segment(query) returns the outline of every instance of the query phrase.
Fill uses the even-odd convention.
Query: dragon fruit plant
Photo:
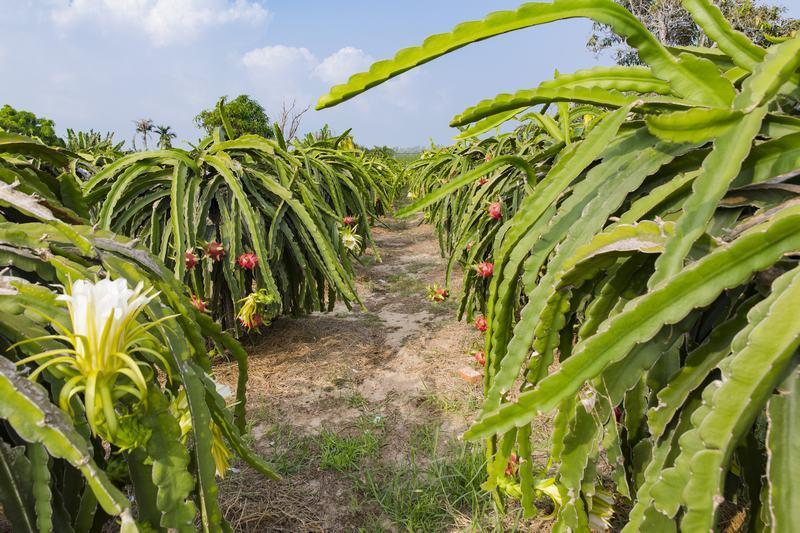
[[[247,356],[241,345],[192,304],[188,291],[156,257],[130,239],[93,227],[80,215],[87,212],[69,172],[87,163],[69,160],[75,156],[20,136],[0,133],[0,167],[12,182],[0,184],[0,201],[5,207],[0,232],[5,269],[0,275],[0,436],[0,463],[5,471],[0,498],[3,513],[17,531],[88,531],[87,524],[130,532],[164,530],[195,531],[198,523],[213,531],[223,529],[223,516],[217,500],[217,472],[224,473],[226,459],[235,453],[267,477],[276,477],[270,466],[248,449],[242,438],[246,402]],[[212,380],[207,346],[216,345],[239,363],[240,379],[231,411]]]
[[[136,238],[161,259],[199,297],[206,301],[213,318],[232,331],[242,331],[236,318],[241,300],[254,291],[263,289],[273,295],[282,313],[296,315],[330,309],[337,300],[349,306],[359,303],[353,282],[352,255],[362,253],[371,240],[370,222],[391,206],[396,168],[375,155],[370,156],[353,147],[345,149],[345,137],[287,144],[279,131],[273,140],[254,135],[235,137],[225,126],[190,150],[172,149],[130,154],[99,168],[87,167],[88,179],[79,183],[80,194],[92,208],[87,214],[98,227]],[[204,260],[199,263],[183,254],[188,249],[203,250]],[[344,222],[352,230],[339,238],[339,228]],[[228,124],[221,101],[217,108],[224,124]],[[241,264],[242,255],[251,258]]]
[[[336,87],[320,99],[319,108],[332,106],[452,51],[498,35],[580,16],[607,27],[635,50],[641,65],[599,67],[558,75],[533,87],[483,100],[452,119],[463,142],[417,162],[416,200],[398,215],[425,210],[439,227],[443,249],[462,262],[465,242],[481,242],[466,257],[467,266],[492,258],[494,269],[487,288],[466,307],[479,312],[485,331],[484,405],[464,439],[484,441],[488,454],[486,487],[501,505],[506,498],[519,499],[528,517],[537,512],[534,502],[546,481],[532,469],[533,420],[546,412],[554,422],[550,462],[556,474],[549,486],[558,505],[553,531],[607,529],[615,500],[628,510],[616,517],[625,531],[713,531],[727,527],[722,509],[737,509],[753,531],[791,531],[798,522],[796,441],[800,430],[800,314],[795,312],[800,294],[800,194],[800,35],[769,37],[764,48],[733,28],[712,0],[679,0],[709,46],[666,47],[621,3],[610,0],[558,0],[530,3],[457,26],[452,32],[436,35]],[[467,140],[515,120],[522,129],[481,141]],[[597,473],[601,465],[609,465],[614,494],[608,494]],[[487,202],[503,202],[497,219],[485,211]],[[492,159],[480,161],[473,152],[491,147]],[[495,179],[481,188],[477,181],[488,174]]]

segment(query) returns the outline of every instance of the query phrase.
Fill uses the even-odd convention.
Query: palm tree
[[[148,140],[149,134],[153,131],[154,127],[153,121],[150,119],[139,119],[134,121],[135,125],[136,125],[134,139],[134,148],[135,144],[136,135],[141,135],[144,143],[144,149],[147,150],[148,148]]]
[[[155,133],[159,135],[158,141],[158,145],[160,149],[168,149],[172,148],[172,139],[176,138],[176,134],[172,132],[170,126],[158,125],[160,126],[155,127]]]

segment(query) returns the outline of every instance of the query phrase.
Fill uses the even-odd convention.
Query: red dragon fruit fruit
[[[253,314],[249,320],[240,317],[240,321],[246,329],[251,330],[257,328],[263,324],[263,317],[259,314]]]
[[[489,205],[487,210],[488,214],[492,219],[496,220],[500,220],[502,217],[502,206],[501,202],[494,202]]]
[[[474,267],[477,272],[478,276],[485,279],[491,277],[493,274],[493,263],[484,261],[479,263]]]
[[[472,355],[474,360],[479,364],[484,367],[486,363],[485,355],[483,351],[475,351]]]
[[[191,300],[192,305],[199,311],[204,314],[207,310],[207,306],[205,302],[197,296],[196,295],[192,295]]]
[[[353,216],[347,215],[349,216],[344,216],[342,221],[344,225],[349,226],[353,226],[356,222],[356,218]]]
[[[214,261],[220,261],[225,254],[225,251],[223,247],[220,243],[216,241],[211,241],[206,246],[206,255]]]
[[[428,300],[439,303],[445,301],[450,295],[449,291],[445,288],[441,288],[436,284],[428,287]]]
[[[485,156],[485,161],[489,162],[492,158],[492,154],[491,153],[487,153]]]
[[[185,266],[187,270],[192,270],[197,264],[199,260],[197,256],[193,252],[191,249],[185,252],[184,256]]]
[[[244,253],[236,260],[239,266],[247,270],[254,270],[258,263],[258,257],[253,253]]]
[[[516,454],[512,452],[509,458],[505,472],[506,476],[511,476],[515,473],[518,463],[518,458]]]
[[[475,319],[475,324],[474,322],[475,328],[479,331],[483,332],[487,331],[488,327],[488,323],[486,319],[482,314]]]

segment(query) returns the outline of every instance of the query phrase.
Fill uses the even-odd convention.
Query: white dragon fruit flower
[[[355,232],[353,228],[348,226],[344,228],[340,231],[340,234],[342,241],[343,246],[352,252],[357,251],[360,246],[362,242],[362,238]]]
[[[147,362],[136,359],[139,352],[150,354],[162,362],[167,372],[169,367],[161,354],[153,348],[153,337],[147,331],[159,322],[140,323],[138,317],[157,293],[145,290],[142,282],[131,290],[125,279],[105,280],[95,282],[80,280],[73,282],[58,299],[67,305],[71,322],[69,326],[53,322],[60,334],[48,338],[61,340],[69,346],[34,355],[19,361],[19,365],[35,361],[41,362],[29,377],[34,381],[48,366],[63,373],[67,378],[59,396],[59,404],[63,410],[69,411],[72,397],[82,392],[88,422],[95,433],[122,447],[131,444],[136,437],[128,427],[120,428],[120,416],[116,407],[131,396],[135,404],[146,400],[148,384],[142,369],[149,366]]]

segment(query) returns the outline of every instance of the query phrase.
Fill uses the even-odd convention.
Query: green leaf
[[[4,132],[0,132],[0,153],[6,153],[17,154],[39,158],[51,163],[59,167],[63,167],[67,166],[69,159],[66,153],[61,150],[50,147],[37,140],[20,135]]]
[[[659,221],[643,221],[632,225],[617,225],[596,235],[590,242],[577,250],[564,264],[559,282],[560,287],[571,285],[577,286],[585,280],[590,279],[598,270],[615,262],[617,258],[634,252],[655,254],[663,251],[663,246],[667,239],[674,231],[674,223]]]
[[[258,171],[252,172],[268,190],[282,199],[303,222],[304,227],[312,237],[335,284],[347,298],[358,301],[358,297],[350,283],[349,278],[344,271],[328,239],[324,237],[317,224],[303,204],[292,196],[291,192],[287,190],[268,176]],[[266,253],[259,256],[267,257]]]
[[[714,148],[704,161],[701,174],[693,181],[692,193],[684,204],[682,216],[678,219],[673,237],[666,243],[664,252],[656,262],[656,270],[648,285],[653,288],[681,270],[685,259],[694,242],[702,236],[718,204],[738,174],[746,157],[750,152],[753,141],[759,131],[762,120],[766,113],[766,108],[760,108],[744,116],[737,125],[731,127],[715,141]]]
[[[600,230],[610,214],[619,207],[627,194],[639,187],[644,179],[677,156],[688,150],[691,146],[657,143],[644,131],[619,146],[619,153],[593,168],[565,202],[559,212],[564,214],[548,220],[552,229],[540,239],[534,231],[528,236],[537,239],[532,250],[521,246],[521,251],[531,254],[525,265],[526,276],[532,274],[525,288],[528,300],[513,331],[513,337],[506,343],[508,329],[504,326],[510,319],[510,308],[506,300],[514,295],[514,291],[498,292],[497,309],[503,313],[492,312],[490,329],[492,344],[489,361],[494,363],[497,354],[504,355],[494,383],[487,395],[483,410],[484,414],[495,408],[500,395],[510,387],[519,370],[522,360],[529,352],[533,336],[537,332],[539,317],[554,291],[564,263],[583,245],[589,242],[593,235]],[[550,251],[560,241],[557,253],[547,264],[547,271],[539,280],[535,277]],[[621,181],[614,182],[611,176],[621,176]],[[578,195],[579,188],[586,187],[586,191]],[[626,150],[634,145],[638,150]]]
[[[255,249],[257,256],[263,258],[267,258],[268,254],[263,244],[261,227],[249,199],[245,193],[241,183],[229,165],[230,160],[226,154],[221,155],[207,155],[206,160],[223,178],[230,189],[241,210]],[[267,286],[267,290],[275,296],[280,296],[267,260],[263,260],[258,263],[259,270]]]
[[[445,185],[436,189],[424,197],[397,211],[396,216],[399,218],[404,218],[438,201],[452,192],[474,181],[492,171],[496,169],[507,165],[516,167],[525,172],[530,181],[536,181],[536,175],[534,171],[527,162],[522,158],[514,156],[500,156],[490,160],[471,171],[463,174],[451,180]]]
[[[476,137],[486,132],[501,126],[526,110],[513,109],[506,113],[494,115],[482,120],[471,126],[454,137],[454,140],[461,140]]]
[[[655,77],[649,68],[635,66],[631,67],[615,66],[611,67],[601,66],[588,69],[580,70],[570,74],[557,74],[554,80],[542,82],[538,87],[542,89],[563,89],[579,87],[586,88],[597,88],[624,92],[647,93],[653,93],[663,95],[671,95],[671,90],[669,84],[663,80]]]
[[[161,514],[160,526],[171,530],[186,531],[194,531],[194,523],[196,508],[190,497],[195,485],[193,477],[188,470],[190,458],[185,445],[180,441],[181,431],[178,422],[168,410],[168,402],[163,393],[154,386],[148,392],[148,412],[142,419],[143,426],[151,430],[152,434],[144,447],[152,463],[152,481],[157,489],[156,505]]]
[[[232,422],[232,418],[225,404],[225,400],[217,393],[215,384],[207,377],[202,378],[206,391],[206,400],[213,420],[229,444],[240,457],[258,472],[270,479],[275,480],[281,479],[272,466],[255,453],[245,444],[239,431]]]
[[[36,520],[32,502],[31,469],[30,462],[25,455],[22,447],[12,448],[5,442],[0,441],[0,503],[7,518],[20,532],[31,533],[36,532]]]
[[[676,441],[685,431],[691,427],[691,416],[700,404],[699,398],[694,398],[683,407],[677,426],[671,429],[666,437],[657,442],[643,475],[643,481],[637,491],[634,505],[629,514],[629,520],[623,529],[623,533],[634,533],[642,530],[642,526],[648,519],[648,515],[656,513],[665,518],[669,518],[664,515],[660,514],[653,504],[652,489],[661,477],[663,470],[669,463],[670,455],[677,445]]]
[[[36,517],[37,528],[40,533],[48,533],[52,531],[53,527],[53,511],[52,504],[53,496],[50,486],[50,482],[49,457],[45,448],[40,443],[30,443],[27,447],[27,454],[31,467],[32,492],[34,500],[34,506]]]
[[[547,104],[555,102],[567,102],[579,104],[588,104],[615,109],[631,105],[639,109],[650,111],[669,109],[683,109],[691,107],[691,103],[677,98],[660,96],[646,97],[625,94],[618,91],[599,88],[586,88],[582,87],[566,88],[540,88],[521,90],[513,94],[500,94],[491,99],[484,100],[453,118],[450,125],[455,127],[462,126],[499,114],[530,107],[539,104]]]
[[[187,166],[180,163],[174,167],[171,183],[170,204],[170,220],[172,224],[173,232],[173,252],[175,255],[175,277],[180,280],[184,279],[185,271],[184,251],[188,248],[189,243],[186,239],[191,235],[190,231],[188,227],[188,215],[185,204],[187,193],[186,185],[188,170]]]
[[[742,117],[741,112],[724,109],[695,108],[690,110],[646,116],[645,121],[649,131],[660,139],[673,142],[680,142],[701,143],[720,136],[732,126],[738,123]]]
[[[493,351],[505,349],[505,337],[506,333],[504,326],[510,318],[510,307],[520,268],[533,245],[544,232],[552,215],[546,217],[545,213],[556,210],[553,203],[563,190],[605,150],[616,135],[627,114],[625,110],[618,110],[607,115],[582,142],[564,151],[545,177],[535,187],[532,193],[523,200],[517,213],[507,224],[507,230],[494,252],[495,272],[491,281],[486,315],[492,318],[487,336],[487,354],[491,357],[503,357],[502,351],[495,355]],[[520,365],[516,363],[513,375],[504,377],[505,384],[499,387],[508,387],[518,371]]]
[[[762,183],[781,175],[788,174],[800,167],[800,132],[758,144],[752,148],[750,154],[743,164],[740,172],[731,184],[731,188],[739,188],[758,183]]]
[[[193,172],[197,172],[198,168],[194,160],[181,150],[174,149],[168,150],[142,152],[137,152],[123,157],[106,166],[99,172],[83,184],[83,189],[85,195],[93,191],[94,189],[107,180],[112,179],[122,170],[135,163],[148,160],[163,162],[182,162],[191,168]]]
[[[650,409],[648,413],[648,423],[651,435],[656,439],[661,437],[672,418],[684,404],[691,393],[702,385],[703,381],[722,359],[730,353],[730,344],[734,337],[747,323],[747,312],[751,305],[743,305],[732,318],[715,327],[705,342],[688,355],[685,362],[676,375],[672,377],[667,385],[657,393],[658,404]]]
[[[232,139],[235,137],[233,128],[231,124],[228,116],[224,106],[225,105],[226,97],[221,97],[218,101],[216,110],[219,115],[225,134],[227,139]]]
[[[718,87],[702,76],[708,72],[698,72],[697,65],[680,61],[662,46],[642,25],[632,14],[611,0],[556,0],[551,3],[526,3],[515,11],[503,11],[490,14],[483,20],[463,23],[459,25],[450,33],[431,36],[420,46],[399,51],[393,59],[374,63],[369,71],[352,76],[347,83],[332,88],[329,94],[320,98],[316,109],[321,109],[338,104],[417,66],[472,43],[505,33],[533,26],[570,18],[588,18],[596,22],[610,26],[614,32],[626,39],[627,43],[638,51],[640,56],[653,70],[654,75],[671,83],[674,93],[703,104],[722,107],[729,103],[718,91]]]
[[[560,142],[564,142],[565,140],[562,132],[553,118],[549,115],[541,113],[532,112],[525,116],[539,123],[544,130],[554,139]],[[483,120],[488,120],[492,117],[490,117]]]
[[[691,460],[691,474],[683,494],[687,511],[681,522],[682,529],[689,531],[707,530],[712,528],[724,481],[724,468],[743,433],[748,429],[776,386],[783,381],[792,365],[792,358],[800,343],[800,314],[781,312],[800,297],[800,266],[783,275],[787,283],[761,321],[753,326],[742,348],[734,350],[729,363],[723,370],[721,385],[715,391],[711,399],[710,410],[696,428],[703,445],[702,449],[694,453]],[[774,285],[781,285],[783,280],[779,277]]]
[[[89,486],[106,512],[121,518],[124,531],[138,531],[134,525],[129,502],[124,496],[110,481],[104,472],[100,470],[92,458],[86,441],[77,433],[61,411],[51,404],[43,388],[18,374],[13,363],[0,356],[0,395],[4,400],[0,405],[0,418],[6,419],[20,436],[28,442],[43,444],[51,456],[63,459],[82,472]]]
[[[610,364],[623,359],[637,343],[647,341],[665,325],[678,322],[693,309],[710,304],[724,289],[737,286],[748,278],[752,272],[768,267],[785,253],[800,248],[800,235],[794,229],[800,221],[800,208],[785,209],[771,220],[753,228],[731,243],[719,248],[645,294],[630,302],[621,313],[607,320],[594,335],[582,341],[575,347],[573,355],[563,363],[558,371],[544,379],[532,390],[523,392],[516,402],[503,405],[498,409],[482,415],[465,434],[465,438],[474,439],[500,433],[529,422],[535,415],[551,410],[564,398],[577,392],[584,382],[595,377]]]
[[[751,72],[763,58],[765,53],[764,49],[754,44],[742,33],[733,29],[723,15],[720,9],[707,0],[682,0],[682,5],[692,16],[694,20],[707,36],[717,44],[720,50],[726,54],[738,66]]]
[[[797,504],[800,499],[799,489],[796,482],[800,473],[800,465],[797,460],[800,455],[800,374],[796,369],[786,380],[769,401],[767,412],[769,423],[766,444],[768,456],[767,477],[769,484],[769,505],[772,531],[790,531],[800,523],[800,508]]]
[[[770,47],[763,61],[754,68],[752,75],[744,81],[741,92],[734,101],[734,108],[748,111],[765,105],[770,101],[780,92],[781,88],[795,73],[800,66],[800,35],[783,43]]]

